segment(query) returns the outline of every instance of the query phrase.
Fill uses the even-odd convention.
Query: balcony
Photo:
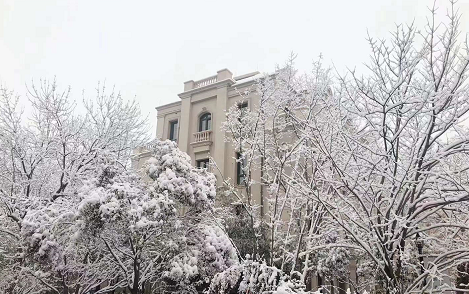
[[[217,71],[217,74],[197,81],[191,80],[184,82],[184,92],[199,92],[203,91],[206,87],[210,88],[210,86],[221,84],[225,83],[231,85],[235,83],[232,73],[227,69],[224,69]],[[184,93],[180,93],[180,97],[185,97]]]
[[[217,75],[216,75],[194,82],[194,86],[195,88],[199,88],[213,84],[217,82]]]
[[[208,131],[203,131],[192,134],[194,135],[194,139],[193,143],[195,144],[196,143],[210,142],[212,141],[211,136],[212,131],[210,130],[206,130]]]
[[[194,138],[193,137],[193,142],[189,143],[193,146],[195,154],[196,153],[198,152],[209,151],[209,148],[212,143],[212,131],[210,130],[206,130],[208,131],[204,131],[198,132],[193,134]]]

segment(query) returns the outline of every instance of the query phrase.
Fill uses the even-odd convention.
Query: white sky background
[[[308,70],[312,62],[322,53],[327,64],[334,64],[341,70],[359,65],[368,61],[369,51],[365,38],[368,30],[372,37],[388,37],[387,32],[394,29],[396,23],[411,22],[414,18],[419,28],[425,24],[425,17],[430,16],[427,8],[433,5],[433,0],[413,0],[273,1],[193,1],[98,1],[94,0],[66,1],[43,0],[38,1],[0,0],[0,83],[24,96],[26,83],[43,78],[51,79],[55,76],[60,86],[72,85],[72,98],[80,100],[84,89],[86,97],[93,98],[98,81],[105,81],[108,87],[115,86],[127,100],[136,97],[145,115],[149,113],[153,136],[156,125],[156,112],[154,107],[179,100],[177,94],[183,92],[183,81],[196,80],[215,74],[218,69],[227,68],[237,75],[254,71],[269,72],[274,70],[276,64],[283,64],[292,51],[298,54],[296,65],[301,70]],[[464,34],[469,31],[469,0],[459,0],[457,6],[463,14],[461,21],[461,29]],[[449,6],[449,1],[438,0],[437,5],[442,17]]]

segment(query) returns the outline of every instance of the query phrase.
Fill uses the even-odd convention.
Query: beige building
[[[196,81],[191,80],[184,83],[184,91],[178,94],[180,101],[156,107],[157,113],[157,124],[156,137],[163,140],[172,140],[177,142],[180,149],[185,152],[191,157],[193,165],[199,167],[207,167],[216,175],[219,187],[222,187],[222,179],[230,179],[232,184],[239,187],[239,193],[245,193],[243,182],[242,163],[236,160],[238,154],[231,143],[225,142],[225,134],[221,130],[221,126],[225,119],[225,114],[227,110],[234,106],[251,110],[257,110],[259,99],[254,90],[246,97],[239,94],[252,90],[258,78],[263,77],[258,71],[236,77],[227,69],[222,69],[215,75]],[[132,162],[134,168],[140,168],[151,154],[144,146],[135,151]],[[260,205],[261,209],[260,213],[263,215],[263,197],[266,191],[262,191],[260,184],[254,184],[251,188],[251,196],[254,203]],[[259,170],[252,170],[251,177],[256,183],[260,183],[261,174]],[[355,263],[350,264],[351,278],[356,279]],[[317,289],[319,280],[314,276],[311,283],[312,289]],[[213,158],[218,168],[208,166],[209,158]],[[335,286],[343,286],[334,281]]]
[[[156,137],[163,140],[167,139],[176,141],[180,149],[185,152],[191,157],[193,165],[199,167],[207,167],[210,157],[216,162],[217,167],[208,167],[217,176],[218,186],[222,186],[222,179],[231,179],[232,183],[241,187],[243,179],[241,163],[236,161],[238,155],[230,143],[225,143],[225,135],[221,130],[222,123],[225,119],[225,111],[234,105],[252,110],[257,107],[257,96],[252,94],[246,99],[239,95],[252,87],[258,77],[262,76],[258,71],[239,76],[233,76],[232,72],[227,69],[222,69],[215,75],[196,81],[191,80],[184,83],[184,91],[179,94],[180,101],[156,107],[157,113],[157,124]],[[137,167],[141,166],[150,154],[142,146],[134,155],[133,166]],[[255,202],[261,202],[260,184],[252,188],[252,194],[256,196]],[[252,174],[253,179],[260,179],[260,174]]]

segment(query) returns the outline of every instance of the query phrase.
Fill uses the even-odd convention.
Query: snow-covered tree
[[[328,120],[327,111],[333,80],[329,70],[323,67],[320,61],[315,63],[313,72],[308,75],[299,75],[293,65],[294,55],[284,67],[278,68],[274,74],[265,76],[259,80],[252,90],[240,95],[252,95],[258,97],[259,102],[250,111],[234,106],[229,110],[224,128],[228,133],[227,138],[242,155],[244,163],[245,187],[244,192],[231,186],[229,180],[224,181],[228,188],[225,192],[246,216],[245,226],[253,232],[250,239],[253,243],[251,248],[258,249],[249,252],[257,261],[265,260],[269,266],[275,266],[290,276],[299,276],[302,281],[309,285],[312,274],[318,274],[318,258],[327,258],[327,254],[312,249],[326,244],[326,237],[336,232],[338,239],[343,239],[339,229],[331,224],[331,220],[322,204],[310,195],[309,191],[299,189],[298,180],[307,180],[312,188],[327,191],[327,187],[316,183],[316,175],[320,167],[317,163],[326,159],[324,155],[316,151],[312,143],[313,133],[305,133],[306,124],[313,120]],[[260,206],[252,201],[253,195],[252,189],[253,185],[262,185],[265,201]],[[344,266],[339,259],[328,259],[329,266],[332,260],[337,261],[337,266]],[[253,176],[259,169],[261,174],[260,179]],[[267,245],[261,242],[267,238]]]
[[[189,156],[177,149],[175,143],[155,141],[151,144],[154,156],[148,162],[146,170],[151,181],[145,182],[133,171],[128,171],[113,152],[99,151],[73,194],[66,195],[29,210],[22,219],[19,239],[22,243],[21,263],[17,264],[18,270],[11,275],[26,274],[39,285],[38,289],[50,293],[105,293],[116,290],[126,290],[133,294],[140,294],[145,292],[158,293],[169,291],[176,293],[197,293],[207,287],[215,274],[221,272],[238,263],[238,257],[234,247],[211,213],[215,194],[215,176],[207,171],[191,167]],[[21,281],[11,293],[24,293],[28,287]],[[184,206],[185,212],[177,211]]]
[[[435,23],[435,8],[426,29],[420,32],[413,26],[399,26],[389,42],[369,38],[372,59],[367,67],[369,72],[360,77],[352,70],[350,77],[340,77],[340,84],[324,102],[324,107],[311,118],[299,109],[286,112],[286,120],[293,121],[298,127],[293,129],[299,134],[306,150],[310,150],[317,172],[313,178],[305,176],[302,168],[296,168],[295,176],[286,181],[287,188],[319,203],[327,216],[345,238],[323,246],[348,248],[360,251],[361,261],[358,265],[360,273],[374,270],[374,291],[390,293],[407,293],[431,290],[435,292],[458,289],[454,274],[457,268],[469,260],[469,247],[467,234],[469,197],[466,165],[467,159],[468,133],[465,123],[469,107],[467,75],[469,68],[469,50],[467,42],[458,44],[459,16],[452,6],[448,12],[448,23],[440,25]]]
[[[210,278],[237,262],[236,251],[211,214],[215,193],[215,178],[211,173],[193,168],[187,155],[179,151],[173,142],[155,142],[152,146],[154,156],[147,165],[149,182],[142,181],[138,175],[128,170],[131,152],[134,147],[142,145],[146,140],[145,120],[140,117],[137,104],[124,102],[120,95],[107,94],[101,86],[94,101],[84,100],[84,114],[79,115],[68,91],[60,92],[55,83],[45,82],[31,88],[28,97],[32,107],[32,117],[26,120],[18,106],[19,98],[12,92],[2,88],[0,105],[1,159],[0,201],[2,227],[0,231],[0,291],[10,293],[28,293],[33,290],[38,293],[87,293],[91,291],[103,293],[117,289],[127,289],[132,293],[143,293],[145,288],[156,287],[153,292],[172,287],[173,291],[195,291],[208,286]],[[177,213],[180,207],[184,207],[185,214]]]
[[[2,224],[0,245],[7,269],[1,271],[1,279],[13,292],[16,284],[35,289],[35,283],[28,280],[29,275],[24,279],[17,279],[17,271],[24,270],[25,254],[22,243],[23,220],[32,209],[40,209],[61,198],[75,195],[77,187],[92,167],[99,153],[104,150],[111,152],[126,164],[132,149],[147,140],[146,120],[141,118],[138,106],[135,102],[125,102],[121,96],[112,92],[108,95],[104,87],[98,87],[97,94],[93,101],[84,99],[85,108],[81,115],[77,114],[75,102],[70,98],[70,89],[60,91],[55,81],[51,83],[44,81],[30,87],[28,94],[31,116],[23,117],[18,96],[3,87],[0,91],[0,135],[1,139],[0,158],[1,173],[0,184],[0,220]],[[10,282],[10,276],[19,283]]]
[[[264,222],[269,229],[269,263],[293,275],[298,271],[306,282],[309,272],[319,272],[326,276],[344,269],[347,259],[356,259],[359,279],[346,281],[360,291],[369,286],[376,292],[407,293],[430,291],[464,290],[465,268],[469,258],[468,217],[469,201],[467,171],[469,134],[466,126],[469,107],[469,49],[467,40],[459,37],[459,17],[453,3],[448,11],[448,22],[436,24],[435,7],[426,27],[420,31],[414,25],[398,27],[389,40],[376,40],[370,37],[371,59],[362,77],[352,70],[348,76],[339,76],[336,84],[324,68],[317,65],[311,74],[300,76],[290,64],[259,81],[256,90],[260,98],[259,107],[254,112],[241,115],[240,110],[230,109],[225,127],[234,146],[243,153],[248,164],[245,171],[247,196],[233,189],[229,190],[249,213],[259,208],[249,202],[249,186],[259,183],[267,188],[267,199],[262,208],[264,215],[258,218],[258,223]],[[262,178],[257,181],[251,177],[253,168],[262,169]],[[328,238],[334,230],[337,238]]]
[[[323,177],[327,184],[340,201],[331,203],[318,194],[314,194],[355,245],[365,252],[376,268],[379,285],[385,293],[405,293],[431,290],[435,292],[456,289],[453,273],[457,266],[469,260],[469,239],[464,231],[468,225],[468,208],[469,200],[467,174],[468,131],[465,123],[469,106],[469,87],[467,80],[469,65],[469,47],[466,39],[464,44],[459,42],[459,16],[453,4],[448,11],[448,22],[438,25],[435,19],[435,7],[426,27],[420,32],[413,26],[398,26],[390,41],[369,39],[372,55],[367,75],[359,76],[352,70],[350,78],[342,77],[342,87],[337,95],[341,98],[343,118],[337,113],[334,135],[317,133],[319,149],[329,158],[326,167],[332,169],[334,178]]]
[[[147,174],[153,180],[152,187],[156,192],[164,193],[174,200],[179,210],[177,221],[178,226],[174,233],[175,235],[171,242],[177,244],[178,250],[165,273],[165,284],[172,292],[189,293],[196,293],[207,288],[214,275],[225,270],[238,263],[238,256],[236,250],[231,241],[221,227],[221,220],[216,217],[213,210],[213,206],[216,194],[216,177],[205,169],[198,169],[191,165],[190,157],[185,153],[179,150],[173,141],[156,141],[152,144],[153,156],[147,163]]]

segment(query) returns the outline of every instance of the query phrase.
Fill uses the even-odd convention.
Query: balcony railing
[[[195,82],[195,88],[200,88],[208,85],[213,84],[217,82],[217,76],[215,75]]]
[[[206,130],[208,131],[203,131],[192,134],[194,135],[194,139],[193,143],[210,142],[211,142],[211,135],[212,131],[210,130]]]

